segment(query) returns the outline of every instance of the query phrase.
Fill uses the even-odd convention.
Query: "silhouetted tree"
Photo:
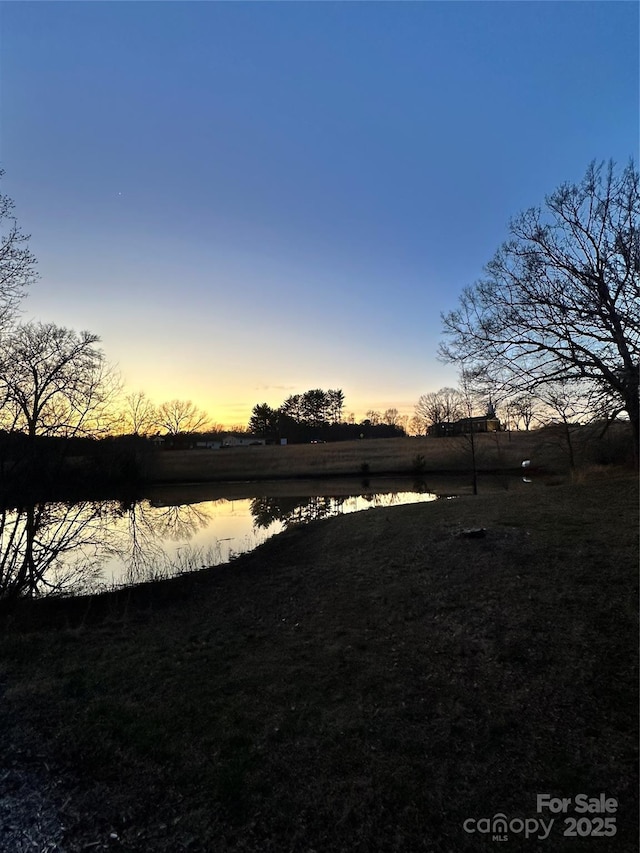
[[[3,405],[0,414],[6,428],[25,431],[32,438],[38,435],[72,436],[97,433],[108,430],[112,423],[113,412],[111,406],[118,390],[117,378],[107,365],[103,353],[97,346],[100,337],[85,331],[80,333],[48,323],[27,323],[16,326],[0,343],[0,392]]]
[[[282,413],[294,421],[299,423],[302,422],[304,415],[302,400],[302,395],[298,394],[291,395],[285,400],[280,408]]]
[[[29,237],[20,230],[14,213],[15,205],[12,199],[0,193],[0,335],[4,332],[15,315],[19,303],[25,292],[26,287],[36,281],[38,276],[35,270],[36,262],[35,256],[29,250],[27,244]],[[4,174],[4,170],[0,170],[0,179]]]
[[[161,404],[158,409],[156,424],[171,435],[186,434],[194,433],[205,429],[209,420],[209,416],[205,411],[198,409],[191,400],[183,400],[175,399]]]
[[[110,504],[85,501],[71,505],[63,503],[32,503],[15,510],[0,508],[0,604],[21,597],[34,597],[52,594],[82,593],[100,572],[100,563],[96,556],[97,546],[109,537],[109,523],[113,521],[115,501]]]
[[[254,405],[248,426],[250,432],[257,436],[267,439],[273,439],[278,436],[279,426],[279,412],[271,407],[266,403]]]
[[[460,419],[466,414],[465,404],[463,395],[459,390],[449,387],[443,387],[439,391],[421,395],[415,407],[415,414],[423,425],[424,432],[430,426],[442,423],[450,423]]]
[[[639,441],[638,387],[640,356],[640,196],[639,175],[632,162],[618,174],[612,161],[607,166],[591,164],[580,184],[565,183],[546,199],[546,209],[531,208],[510,222],[510,237],[486,267],[486,276],[463,292],[458,309],[442,317],[448,342],[440,347],[444,360],[479,366],[501,386],[515,392],[535,389],[560,381],[589,383],[595,388],[609,392],[617,402],[618,411],[626,411],[632,423],[636,453]]]
[[[158,415],[155,404],[149,399],[144,391],[139,391],[128,394],[124,399],[123,420],[123,432],[138,435],[147,435],[152,432],[157,423]]]
[[[383,422],[390,426],[394,426],[398,423],[399,415],[397,408],[389,408],[385,410],[382,416]]]
[[[576,459],[574,436],[579,430],[582,424],[596,419],[598,412],[594,413],[594,404],[591,398],[591,389],[588,383],[580,383],[563,380],[553,383],[549,383],[539,390],[539,401],[544,407],[540,413],[540,420],[547,428],[546,433],[553,435],[553,427],[557,427],[555,436],[559,439],[558,444],[566,451],[570,467],[575,469]]]
[[[302,396],[301,406],[302,408],[302,420],[313,427],[318,427],[329,420],[329,401],[327,393],[321,389],[313,389],[305,392]]]
[[[479,392],[476,385],[477,377],[472,370],[466,370],[462,369],[460,379],[460,398],[464,413],[463,417],[468,418],[470,422],[474,415],[474,411]],[[476,443],[474,428],[472,424],[470,424],[470,429],[462,434],[459,438],[468,448],[471,463],[472,483],[472,490],[474,495],[478,494],[477,464]]]
[[[329,389],[327,393],[327,411],[329,419],[331,422],[336,424],[341,422],[345,399],[344,392],[340,389]]]
[[[338,424],[341,420],[344,403],[344,393],[339,389],[334,389],[327,391],[320,389],[310,389],[301,394],[290,395],[282,404],[279,411],[282,417],[281,424],[281,433],[287,423],[286,431],[291,432],[291,423],[316,429],[332,424]]]
[[[414,414],[409,420],[408,425],[408,430],[411,435],[420,436],[424,435],[426,433],[427,425],[425,419],[418,414]]]
[[[538,413],[538,402],[534,396],[530,393],[520,395],[509,401],[506,407],[510,417],[512,417],[519,429],[519,424],[523,423],[525,431],[529,431],[532,423]]]
[[[234,424],[230,426],[228,430],[224,431],[233,434],[242,435],[246,435],[248,431],[246,424],[237,423],[239,424]]]

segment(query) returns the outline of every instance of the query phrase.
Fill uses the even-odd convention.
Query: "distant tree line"
[[[486,381],[474,385],[474,377],[467,377],[468,381],[464,388],[443,387],[438,391],[421,395],[416,404],[410,426],[415,435],[427,435],[431,427],[446,424],[451,424],[469,417],[482,415],[499,418],[502,430],[528,431],[532,429],[562,424],[566,427],[576,427],[582,424],[601,422],[604,429],[607,424],[607,412],[594,405],[588,389],[579,383],[561,382],[550,383],[534,392],[506,395],[500,398],[499,389],[487,392]]]
[[[345,399],[342,389],[311,389],[305,392],[288,396],[279,407],[275,408],[266,403],[255,404],[248,425],[249,432],[269,442],[276,443],[285,438],[288,443],[300,443],[316,441],[336,441],[363,438],[402,437],[406,433],[396,409],[388,409],[382,417],[377,412],[369,411],[365,419],[357,423],[352,415],[345,419],[343,415]]]
[[[209,416],[205,411],[200,409],[190,400],[174,399],[158,405],[154,404],[143,390],[125,395],[121,409],[122,431],[133,435],[144,436],[161,433],[169,436],[188,435],[216,430],[216,426],[212,424]]]

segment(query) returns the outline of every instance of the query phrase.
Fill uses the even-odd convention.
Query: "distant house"
[[[151,444],[156,448],[160,448],[164,446],[165,442],[165,438],[159,435],[155,435],[150,438]]]
[[[242,447],[260,445],[265,445],[267,441],[263,438],[259,438],[255,436],[243,434],[242,435],[228,434],[223,437],[222,442],[222,447]]]
[[[195,449],[220,449],[222,446],[222,441],[218,440],[204,440],[195,442]]]
[[[444,422],[431,425],[426,432],[430,436],[443,437],[461,435],[473,433],[478,433],[497,432],[501,430],[501,425],[499,419],[493,414],[480,416],[463,418],[454,422]]]

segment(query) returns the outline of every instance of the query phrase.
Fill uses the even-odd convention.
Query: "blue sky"
[[[22,228],[30,233],[41,276],[25,303],[25,316],[99,333],[107,357],[119,366],[130,390],[145,390],[158,402],[176,397],[194,400],[221,423],[245,423],[255,402],[279,405],[288,394],[316,387],[344,389],[347,413],[392,407],[410,414],[420,394],[457,382],[455,370],[437,362],[441,312],[454,309],[461,289],[473,282],[506,236],[510,217],[544,200],[561,182],[579,180],[591,159],[621,162],[637,156],[639,121],[638,3],[614,2],[296,2],[25,2],[0,4],[0,162],[6,173],[1,190],[14,198]]]

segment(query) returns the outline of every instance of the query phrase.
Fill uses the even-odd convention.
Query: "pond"
[[[0,598],[19,590],[21,594],[39,595],[88,593],[170,576],[230,561],[234,556],[249,551],[289,526],[375,507],[438,499],[420,483],[389,481],[373,486],[360,482],[335,481],[330,483],[280,481],[271,483],[199,484],[151,489],[146,498],[126,506],[118,501],[51,502],[0,510]]]
[[[163,578],[227,562],[236,555],[251,551],[270,537],[291,526],[323,518],[375,508],[418,502],[429,502],[467,490],[459,482],[449,481],[432,490],[422,482],[380,478],[376,483],[342,480],[328,482],[304,481],[220,484],[203,484],[152,488],[145,499],[126,505],[118,501],[51,502],[0,511],[0,599],[14,593],[31,595],[74,594],[93,592]]]

